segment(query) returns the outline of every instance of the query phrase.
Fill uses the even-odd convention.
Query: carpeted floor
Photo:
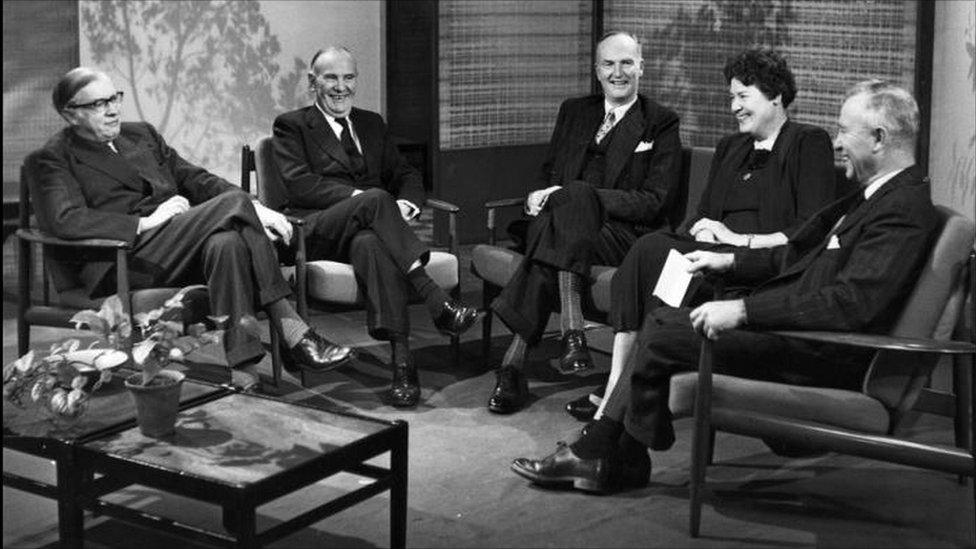
[[[530,366],[531,407],[510,417],[490,414],[484,406],[495,377],[478,354],[478,326],[465,336],[460,367],[453,366],[447,340],[436,333],[421,306],[413,308],[414,346],[421,373],[424,400],[415,410],[401,411],[384,404],[383,395],[389,383],[388,348],[364,335],[362,312],[315,316],[314,322],[325,334],[365,351],[355,365],[312,377],[310,388],[303,388],[287,373],[280,397],[290,401],[337,404],[377,418],[407,420],[410,430],[408,546],[418,547],[974,547],[972,487],[959,485],[951,475],[836,455],[790,460],[772,455],[760,441],[731,435],[718,435],[715,466],[709,469],[710,494],[704,507],[701,539],[688,538],[687,478],[690,420],[678,422],[678,444],[667,453],[652,453],[654,468],[651,485],[639,491],[607,496],[539,489],[508,471],[514,457],[546,455],[558,440],[572,440],[582,425],[562,411],[565,402],[594,388],[609,365],[609,357],[597,353],[598,373],[580,377],[561,376],[545,360],[558,350],[555,340],[543,343]],[[388,545],[388,497],[378,496],[276,543],[273,547],[371,547]],[[3,488],[4,547],[56,546],[56,506],[50,501]],[[217,508],[135,486],[123,491],[117,500],[194,524],[213,526],[221,522]],[[94,516],[87,521],[86,539],[90,547],[193,547],[166,536]],[[362,479],[342,475],[259,509],[259,528],[279,522],[324,494],[337,494]],[[49,463],[4,450],[4,470],[54,477]],[[925,419],[913,427],[920,438],[949,443],[952,431],[950,420]],[[13,360],[16,342],[11,302],[4,301],[3,363]],[[38,348],[67,335],[66,331],[34,329],[32,338]],[[510,335],[497,326],[489,365],[499,360]],[[597,347],[608,347],[608,333],[598,330],[591,337]],[[260,368],[270,374],[269,359]]]

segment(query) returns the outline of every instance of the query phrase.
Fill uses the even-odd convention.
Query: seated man
[[[643,64],[641,45],[630,33],[610,32],[597,45],[595,72],[604,93],[565,101],[561,107],[537,184],[542,188],[527,195],[526,212],[533,217],[527,232],[525,257],[491,307],[515,335],[496,373],[498,379],[487,404],[490,412],[513,413],[524,407],[528,397],[528,385],[522,372],[529,346],[537,344],[552,312],[560,311],[563,352],[559,362],[561,371],[584,371],[593,367],[584,334],[581,302],[583,290],[589,286],[591,264],[617,266],[640,235],[669,226],[668,214],[678,195],[681,161],[678,115],[638,93]]]
[[[571,483],[580,490],[597,491],[646,486],[651,467],[646,449],[667,450],[675,440],[668,403],[671,374],[697,368],[701,335],[714,339],[714,367],[716,372],[785,383],[858,390],[873,352],[848,346],[819,344],[738,328],[773,329],[844,330],[884,333],[890,329],[926,258],[938,224],[926,177],[914,161],[919,110],[913,97],[902,88],[876,80],[859,83],[849,91],[838,120],[839,128],[834,144],[847,166],[847,176],[860,182],[860,189],[821,210],[802,226],[788,245],[767,249],[742,249],[729,253],[694,251],[686,255],[692,262],[691,271],[726,273],[730,279],[756,285],[739,298],[708,302],[692,310],[661,307],[648,314],[619,385],[611,392],[602,418],[589,426],[578,440],[541,460],[518,458],[511,467],[518,474],[540,484]]]
[[[282,277],[271,239],[288,241],[293,230],[284,216],[260,205],[238,187],[182,159],[148,123],[122,123],[120,105],[122,96],[106,73],[79,66],[65,74],[53,89],[53,104],[58,113],[70,124],[25,161],[32,175],[31,196],[40,228],[63,239],[100,238],[125,240],[131,246],[128,259],[131,286],[136,289],[207,283],[213,315],[228,315],[230,323],[223,345],[236,383],[245,386],[258,382],[256,366],[265,353],[260,341],[238,322],[259,307],[267,312],[274,328],[280,331],[293,359],[303,368],[318,372],[336,367],[350,357],[351,349],[327,342],[300,319],[286,298],[291,290]],[[87,262],[77,275],[91,298],[115,292],[115,271],[109,261]]]
[[[429,277],[424,268],[430,254],[406,222],[418,216],[425,197],[419,173],[401,158],[379,114],[353,107],[358,73],[355,57],[346,48],[330,47],[316,53],[310,62],[309,84],[316,97],[314,105],[280,115],[273,123],[273,154],[285,186],[288,200],[285,211],[306,220],[307,258],[351,262],[366,297],[368,331],[373,338],[392,341],[393,378],[390,396],[393,406],[415,406],[420,395],[418,374],[408,346],[409,324],[407,304],[413,292],[423,298],[438,330],[457,335],[470,327],[478,317],[476,309],[455,302]]]

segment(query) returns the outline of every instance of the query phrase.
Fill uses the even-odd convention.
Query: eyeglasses
[[[124,94],[121,90],[112,95],[111,97],[99,99],[88,103],[73,105],[67,105],[67,108],[80,109],[86,109],[96,111],[105,111],[109,105],[118,106],[122,101]]]

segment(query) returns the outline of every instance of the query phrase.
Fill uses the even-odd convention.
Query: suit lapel
[[[311,139],[314,144],[327,155],[335,159],[347,169],[351,172],[352,168],[350,159],[343,149],[338,139],[322,113],[318,111],[318,107],[314,105],[307,108],[305,116],[307,124],[311,131]]]
[[[111,152],[107,145],[90,142],[72,134],[69,144],[72,154],[82,163],[94,169],[102,172],[126,186],[139,192],[143,192],[143,180],[136,168],[126,161],[122,155]]]
[[[642,102],[639,98],[619,123],[608,147],[607,156],[606,173],[604,182],[607,187],[614,187],[614,183],[635,150],[645,130],[646,123]]]
[[[371,158],[374,154],[378,156],[382,154],[382,150],[373,150],[371,141],[367,136],[367,130],[366,125],[363,120],[359,115],[359,109],[353,108],[350,113],[349,117],[354,131],[358,140],[364,163],[363,169],[365,174],[369,174],[371,165],[380,166],[382,161],[378,158]]]

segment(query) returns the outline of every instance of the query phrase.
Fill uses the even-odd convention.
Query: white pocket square
[[[826,249],[830,250],[833,249],[840,249],[840,244],[839,240],[836,235],[831,235]]]
[[[650,142],[643,141],[639,143],[633,153],[638,153],[650,150],[653,148],[654,142],[650,140]]]

